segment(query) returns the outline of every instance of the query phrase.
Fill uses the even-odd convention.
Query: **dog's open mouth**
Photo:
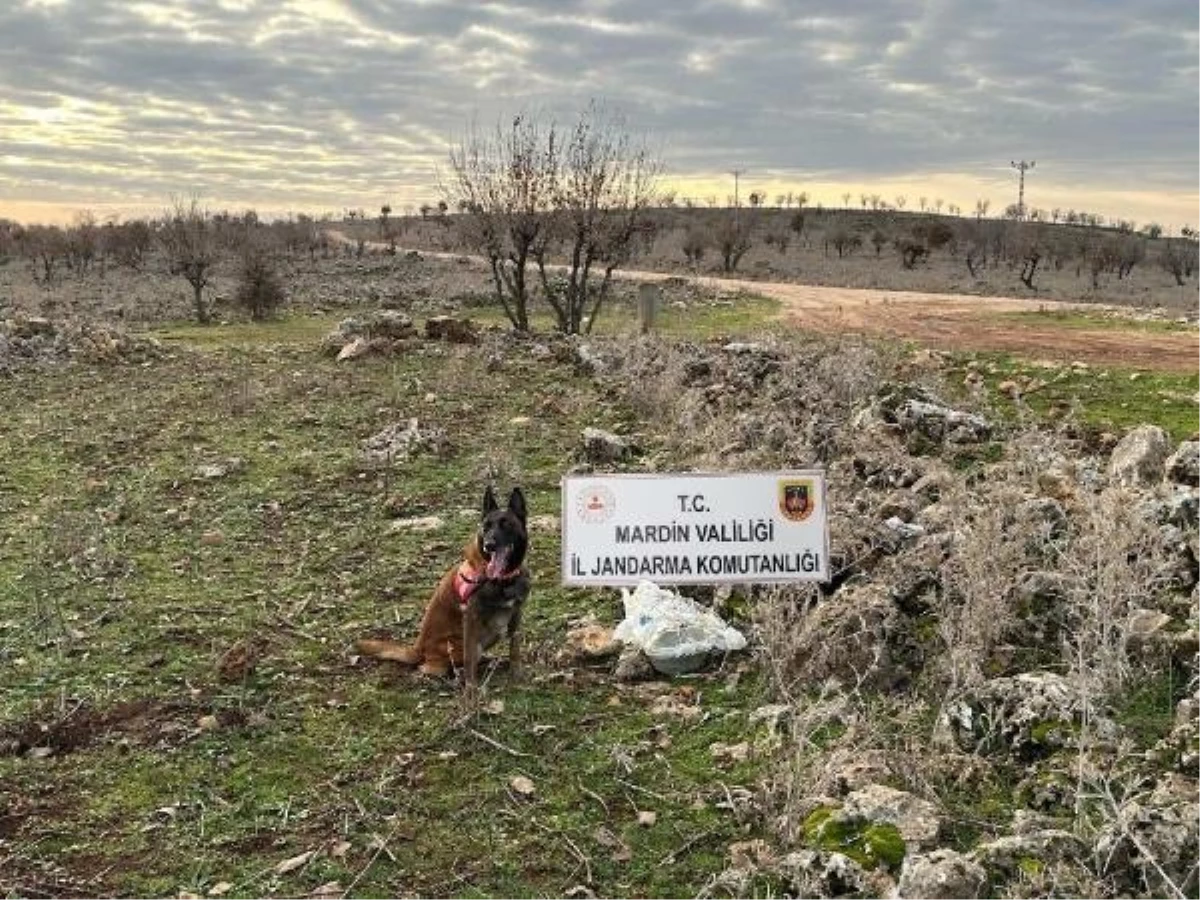
[[[508,571],[508,562],[510,555],[510,549],[505,547],[500,547],[495,550],[487,563],[485,572],[487,577],[495,579],[503,576]]]
[[[492,558],[487,560],[487,568],[485,571],[488,578],[497,578],[502,577],[509,568],[509,557],[511,552],[508,547],[497,547],[492,554]]]

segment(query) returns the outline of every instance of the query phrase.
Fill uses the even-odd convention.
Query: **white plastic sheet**
[[[614,630],[614,639],[641,648],[658,671],[664,674],[675,675],[693,671],[703,666],[711,655],[743,649],[747,640],[741,632],[725,623],[720,617],[691,600],[648,581],[641,581],[633,592],[622,588],[625,618]]]

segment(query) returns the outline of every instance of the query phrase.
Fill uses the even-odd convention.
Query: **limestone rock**
[[[984,441],[991,435],[992,425],[981,416],[956,410],[939,404],[912,399],[907,401],[896,410],[896,421],[906,434],[919,436],[933,443],[969,444]]]
[[[908,847],[929,847],[936,841],[941,827],[937,809],[933,804],[907,792],[879,784],[871,784],[854,791],[848,795],[837,817],[843,820],[861,819],[874,824],[894,825]]]
[[[880,896],[887,893],[886,886],[880,883],[881,876],[869,872],[851,858],[842,853],[811,850],[801,850],[786,855],[778,864],[776,868],[793,896],[806,897]]]
[[[1200,487],[1200,441],[1192,440],[1181,443],[1174,453],[1165,461],[1165,472],[1168,479],[1176,483],[1193,487]]]
[[[943,721],[959,746],[969,752],[1010,752],[1027,759],[1036,758],[1057,748],[1071,745],[1078,730],[1075,711],[1080,708],[1079,698],[1068,680],[1053,672],[1035,671],[986,681],[947,706]],[[1092,723],[1099,733],[1113,735],[1114,728],[1111,722],[1097,714]]]
[[[410,418],[406,422],[393,424],[362,442],[362,453],[364,461],[369,465],[382,466],[409,459],[416,453],[426,451],[443,452],[447,444],[445,432],[435,427],[421,426],[417,418]]]
[[[895,896],[902,898],[930,898],[934,900],[941,898],[978,898],[984,896],[987,880],[987,872],[979,863],[951,849],[942,848],[929,853],[907,856],[902,867]]]
[[[425,324],[425,338],[461,344],[474,344],[479,342],[479,329],[475,323],[467,319],[461,319],[449,316],[437,316],[428,319]]]
[[[613,637],[613,629],[593,622],[589,622],[577,626],[568,630],[564,644],[564,653],[571,659],[601,659],[617,655],[622,647]]]
[[[1109,465],[1109,476],[1115,483],[1128,487],[1151,486],[1161,481],[1164,475],[1166,460],[1170,451],[1169,438],[1160,426],[1142,425],[1130,431],[1117,445],[1111,455]]]
[[[633,445],[629,440],[616,434],[592,427],[588,427],[583,430],[581,437],[583,445],[584,458],[590,463],[596,465],[603,465],[621,461],[631,456],[633,452]]]
[[[1045,864],[1078,857],[1084,849],[1082,842],[1070,832],[1054,829],[1048,829],[1005,836],[979,844],[970,854],[970,858],[995,877],[1011,878],[1018,874],[1023,860],[1033,859]]]

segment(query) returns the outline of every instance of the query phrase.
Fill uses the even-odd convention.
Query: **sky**
[[[0,5],[0,216],[25,221],[68,221],[79,210],[124,217],[161,213],[174,197],[196,196],[213,209],[255,208],[264,216],[405,208],[439,200],[438,174],[472,122],[489,125],[523,110],[567,122],[594,98],[622,115],[662,158],[667,186],[700,202],[727,202],[739,169],[739,195],[807,192],[811,202],[840,207],[843,194],[874,193],[915,210],[921,196],[970,209],[986,198],[995,214],[1017,199],[1016,160],[1036,161],[1026,180],[1026,204],[1033,208],[1073,208],[1177,229],[1200,220],[1200,97],[1198,93],[1198,7],[1195,0],[740,0],[509,0],[502,2],[402,0],[5,0]]]

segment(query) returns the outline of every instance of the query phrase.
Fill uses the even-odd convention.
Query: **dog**
[[[359,640],[356,645],[362,655],[418,667],[421,674],[444,677],[453,667],[462,672],[465,685],[473,692],[476,688],[481,655],[503,636],[508,636],[510,672],[516,677],[520,663],[519,629],[524,604],[532,583],[525,561],[528,545],[526,502],[520,488],[513,488],[505,508],[499,508],[491,485],[484,493],[482,518],[476,533],[464,549],[462,561],[444,573],[426,606],[416,641],[406,645],[384,640]]]

